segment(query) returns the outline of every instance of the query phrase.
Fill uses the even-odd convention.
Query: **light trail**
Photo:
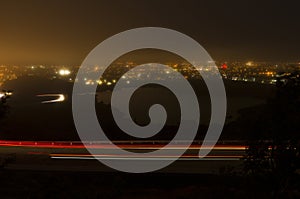
[[[61,159],[82,160],[142,160],[164,160],[169,161],[167,160],[172,160],[178,156],[172,156],[168,155],[164,156],[162,155],[158,156],[140,155],[124,156],[126,155],[109,155],[111,154],[99,155],[79,154],[50,154],[51,159]],[[230,156],[222,155],[209,155],[203,158],[199,158],[199,156],[195,155],[183,155],[178,159],[181,160],[193,160],[193,161],[197,160],[208,161],[206,160],[213,161],[239,161],[243,156],[234,155]]]
[[[75,160],[132,160],[151,161],[155,160],[160,161],[165,161],[174,160],[175,156],[174,158],[141,158],[119,157],[100,157],[102,158],[96,157],[72,157],[66,156],[68,157],[51,157],[52,159],[56,159]],[[180,158],[177,160],[199,161],[238,161],[241,159],[239,158],[188,158],[182,159],[184,158]]]
[[[52,100],[43,101],[40,103],[46,104],[50,103],[63,102],[65,100],[65,96],[62,94],[40,94],[42,95],[37,95],[37,97],[57,97],[56,99]]]
[[[85,146],[83,143],[79,142],[54,142],[48,141],[8,141],[0,140],[0,146],[23,147],[46,148],[55,148],[78,149],[88,148],[103,149],[112,149],[116,148],[114,146],[110,144],[100,143],[88,143],[90,144],[85,143]],[[137,150],[141,149],[142,150],[157,150],[161,149],[166,145],[160,144],[136,144],[133,142],[128,142],[132,144],[118,144],[119,148],[131,150],[130,149]],[[238,151],[242,151],[246,150],[247,147],[242,145],[232,145],[218,144],[213,147],[213,150],[221,150]],[[169,146],[164,149],[171,150],[178,150],[185,149],[185,146],[178,144],[170,146]],[[201,145],[194,145],[196,144],[189,146],[189,149],[193,149],[198,150],[201,148]],[[201,149],[207,149],[210,147],[204,147]]]
[[[185,150],[186,146],[181,143],[176,144],[166,147],[162,143],[166,141],[156,141],[161,144],[156,144],[153,142],[144,142],[126,141],[120,141],[117,146],[125,150],[136,150],[144,153],[137,153],[133,155],[124,155],[115,153],[115,146],[107,143],[99,142],[86,142],[88,143],[65,141],[16,141],[0,140],[0,147],[12,147],[19,149],[22,154],[23,150],[27,155],[47,156],[51,159],[64,160],[117,160],[124,161],[129,160],[148,161],[155,160],[167,161],[176,159],[179,157],[168,154],[168,151],[173,150]],[[232,144],[230,145],[224,143],[215,145],[213,148],[212,153],[207,156],[200,158],[196,152],[202,147],[198,142],[191,145],[179,159],[181,161],[238,161],[242,159],[247,147],[243,145]],[[150,150],[158,150],[163,148],[165,154],[153,156],[146,153]],[[85,150],[86,148],[99,149],[99,154],[94,156],[90,154]],[[210,147],[204,147],[205,149]]]

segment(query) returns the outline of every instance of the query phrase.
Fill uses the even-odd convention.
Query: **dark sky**
[[[229,0],[204,0],[184,0],[180,1],[170,0],[123,0],[91,1],[87,0],[67,1],[60,0],[38,1],[28,1],[0,0],[0,64],[56,64],[79,65],[87,54],[91,50],[103,40],[115,34],[128,29],[146,26],[156,26],[174,29],[182,32],[196,39],[211,55],[216,60],[237,60],[300,61],[300,14],[298,1],[278,0],[262,1],[239,0],[235,1]]]

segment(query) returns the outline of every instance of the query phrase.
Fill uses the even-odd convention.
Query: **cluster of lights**
[[[8,98],[13,94],[12,91],[4,91],[0,92],[0,99],[3,99],[1,100]]]
[[[246,66],[253,66],[253,62],[250,61],[246,63]]]
[[[60,69],[59,71],[59,75],[64,76],[70,75],[71,71],[67,69]]]
[[[99,85],[105,85],[109,86],[116,83],[117,82],[114,78],[112,81],[107,81],[106,79],[102,80],[92,81],[94,80],[89,80],[86,78],[84,78],[85,84],[86,85],[94,85],[96,83]]]

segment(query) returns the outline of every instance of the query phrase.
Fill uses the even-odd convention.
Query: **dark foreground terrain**
[[[43,140],[68,141],[72,140],[76,141],[80,140],[75,128],[72,113],[72,83],[60,80],[47,80],[40,78],[28,77],[24,77],[16,80],[9,81],[2,87],[13,90],[13,96],[7,102],[7,111],[0,121],[0,140],[35,140],[39,141]],[[263,85],[252,83],[225,81],[225,85],[227,94],[227,113],[225,127],[221,139],[246,139],[251,136],[243,130],[250,128],[244,124],[244,120],[249,123],[249,117],[257,118],[258,113],[263,112],[261,106],[265,105],[268,98],[274,95],[275,85]],[[176,134],[180,120],[180,108],[175,96],[170,91],[159,87],[150,86],[141,88],[133,97],[132,104],[129,109],[132,111],[132,119],[138,124],[143,126],[149,123],[148,112],[149,108],[154,104],[162,104],[166,109],[168,116],[165,127],[157,136],[150,139],[157,139],[170,140]],[[134,139],[121,131],[115,122],[112,115],[110,103],[111,88],[105,88],[99,90],[96,96],[95,105],[97,112],[99,122],[108,136],[113,140],[130,140]],[[197,139],[202,140],[207,131],[208,125],[210,121],[210,99],[206,88],[202,81],[196,79],[192,84],[195,88],[195,92],[199,94],[198,98],[201,115],[200,125]],[[37,96],[43,94],[63,94],[65,98],[64,102],[58,103],[44,104],[40,102],[45,99]],[[244,110],[247,119],[240,120],[242,115],[241,110],[247,109],[254,110],[254,117]]]
[[[49,172],[7,171],[1,171],[0,175],[1,179],[1,187],[0,185],[1,198],[61,198],[115,198],[122,199],[128,198],[132,199],[139,198],[153,198],[157,199],[164,198],[176,198],[180,199],[193,198],[300,198],[300,193],[299,175],[296,175],[290,178],[288,182],[280,182],[277,176],[242,176],[233,174],[231,175],[197,175],[159,174],[155,173],[147,174],[102,173]]]

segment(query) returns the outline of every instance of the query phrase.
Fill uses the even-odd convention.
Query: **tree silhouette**
[[[244,168],[246,173],[249,174],[272,176],[272,180],[270,183],[278,184],[274,195],[279,195],[283,193],[290,184],[291,180],[294,176],[295,171],[300,168],[300,154],[299,133],[300,129],[299,125],[300,117],[300,106],[299,102],[300,94],[300,75],[296,72],[291,73],[282,73],[277,76],[276,93],[273,98],[269,99],[264,109],[258,117],[261,121],[254,125],[253,129],[261,132],[258,137],[257,135],[249,142],[244,159]]]
[[[4,116],[7,112],[8,111],[8,107],[7,102],[6,104],[8,97],[9,99],[12,92],[10,91],[3,90],[2,93],[2,97],[0,97],[0,119],[4,117]]]

